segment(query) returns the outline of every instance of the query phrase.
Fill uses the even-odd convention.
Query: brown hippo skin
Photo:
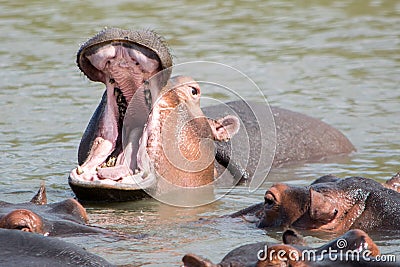
[[[143,133],[142,140],[147,140],[147,144],[143,143],[139,149],[138,155],[146,149],[148,156],[154,165],[154,171],[168,182],[174,185],[182,187],[198,187],[210,184],[214,181],[214,140],[222,141],[230,139],[239,129],[239,121],[235,116],[229,115],[215,120],[206,118],[203,113],[200,107],[200,103],[201,91],[200,87],[192,78],[184,76],[177,76],[170,79],[165,87],[160,91],[160,96],[154,105]]]
[[[0,229],[0,266],[13,266],[18,267],[22,266],[39,267],[53,267],[76,266],[98,267],[101,266],[107,267],[115,266],[100,257],[90,253],[74,244],[69,243],[53,237],[47,237],[33,233],[4,229]]]
[[[350,229],[360,229],[369,232],[400,231],[400,195],[391,184],[398,179],[396,176],[383,185],[371,179],[360,177],[351,177],[342,179],[328,174],[316,180],[309,186],[294,186],[282,183],[275,184],[265,193],[265,201],[231,215],[233,217],[244,216],[252,214],[259,218],[258,228],[283,227],[291,227],[297,229],[326,232],[337,234],[343,233]]]
[[[106,231],[100,228],[93,227],[86,225],[88,221],[88,217],[85,208],[74,199],[68,199],[57,203],[47,204],[46,191],[43,183],[37,194],[32,198],[31,202],[17,204],[0,201],[0,228],[19,230],[27,232],[31,232],[40,234],[54,236],[67,235],[71,235],[79,233],[106,233]]]
[[[100,103],[92,117],[81,140],[78,152],[78,167],[71,172],[69,183],[79,200],[98,201],[123,201],[141,198],[146,196],[137,184],[105,182],[103,180],[116,180],[117,174],[122,168],[122,131],[125,121],[132,121],[136,129],[131,133],[134,139],[139,140],[141,136],[153,103],[170,76],[170,70],[172,59],[167,46],[160,36],[151,31],[122,30],[113,28],[102,31],[82,45],[77,55],[77,65],[90,80],[105,83],[106,90]],[[272,108],[276,126],[277,138],[276,154],[273,165],[278,166],[289,163],[308,160],[315,160],[338,154],[347,154],[355,150],[349,140],[337,130],[319,120],[294,112],[279,108]],[[216,159],[221,166],[227,167],[234,177],[250,179],[259,163],[261,142],[259,126],[253,112],[245,102],[235,101],[228,104],[243,122],[246,131],[249,135],[250,158],[247,165],[248,155],[237,155],[233,161],[230,151],[230,142],[216,142]],[[225,105],[203,108],[204,114],[216,120],[229,114],[225,112]],[[136,111],[132,114],[126,112],[127,105],[131,102],[133,94],[137,100],[135,104]],[[97,169],[110,167],[108,171],[102,170],[103,176],[98,179]],[[139,142],[132,142],[132,150],[138,150]],[[131,168],[136,169],[137,160],[132,159]],[[76,178],[81,175],[86,176],[84,180]],[[257,105],[262,108],[261,104],[255,104],[253,108],[257,109]],[[160,76],[156,79],[148,79],[156,75]],[[275,147],[275,141],[270,145]]]
[[[364,232],[360,230],[351,230],[336,239],[330,241],[320,247],[312,248],[304,244],[302,237],[292,230],[286,230],[283,234],[283,244],[269,244],[265,242],[261,242],[244,245],[234,249],[225,256],[219,264],[215,264],[208,260],[194,254],[186,254],[182,260],[185,267],[261,267],[268,266],[317,267],[338,265],[339,266],[370,266],[399,266],[399,262],[374,262],[376,256],[380,255],[379,249],[370,237]],[[360,254],[359,260],[351,260],[347,261],[344,257],[340,258],[341,254],[349,253],[351,251],[356,251]],[[343,248],[338,246],[344,239],[348,245]],[[313,251],[313,253],[303,252],[304,250]],[[361,257],[363,252],[365,252],[365,258]],[[328,251],[332,252],[329,257],[327,253]],[[300,257],[304,254],[304,258]]]

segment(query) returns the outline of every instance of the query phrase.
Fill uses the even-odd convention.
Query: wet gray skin
[[[158,35],[150,31],[129,31],[117,29],[106,29],[82,45],[77,56],[77,63],[82,72],[91,80],[106,84],[106,90],[100,103],[90,121],[80,143],[78,154],[78,167],[71,172],[69,179],[70,186],[80,200],[93,201],[124,201],[142,198],[146,195],[136,183],[125,182],[118,177],[123,165],[122,154],[122,127],[125,119],[126,108],[133,95],[139,99],[135,104],[138,111],[130,120],[138,126],[133,138],[137,142],[132,142],[133,150],[138,150],[139,141],[153,102],[170,74],[166,72],[149,85],[149,78],[172,65],[172,60],[166,45]],[[337,130],[319,120],[294,112],[279,108],[272,108],[277,129],[269,129],[277,132],[277,145],[273,166],[277,167],[296,162],[317,160],[334,155],[347,154],[355,150],[349,140]],[[259,126],[253,112],[246,103],[237,101],[228,104],[243,122],[245,131],[249,134],[250,157],[240,154],[240,147],[234,152],[239,155],[232,155],[229,142],[216,142],[216,158],[218,170],[228,169],[234,178],[234,182],[251,178],[259,164],[267,164],[259,161],[262,143]],[[228,115],[224,105],[203,108],[204,115],[216,119]],[[138,166],[131,166],[133,170]],[[262,168],[269,169],[268,165]],[[148,185],[142,184],[142,188]],[[131,160],[135,164],[135,159]]]
[[[351,177],[343,179],[329,175],[319,178],[307,187],[289,185],[281,183],[274,184],[265,194],[265,201],[231,215],[231,217],[242,217],[257,220],[260,228],[283,227],[290,227],[298,229],[339,234],[351,229],[360,229],[364,231],[380,233],[398,231],[400,230],[400,193],[396,191],[397,187],[392,185],[399,183],[399,175],[395,176],[383,185],[371,179],[360,177]]]
[[[73,244],[61,240],[54,237],[46,237],[33,233],[4,229],[0,229],[0,252],[0,266],[39,266],[41,267],[46,266],[50,267],[63,266],[79,266],[98,267],[102,266],[106,267],[115,265],[113,265],[102,258],[88,252],[84,249]]]
[[[347,155],[355,150],[354,146],[341,132],[322,121],[300,113],[277,107],[271,107],[271,110],[275,124],[275,129],[266,129],[270,131],[276,131],[276,148],[272,164],[272,167],[277,168],[300,162],[311,162],[339,155]],[[239,116],[243,124],[238,134],[239,137],[242,131],[249,135],[249,156],[247,156],[247,150],[239,147],[235,149],[235,156],[231,152],[231,142],[216,142],[217,149],[216,158],[219,164],[228,168],[232,175],[243,180],[253,177],[256,169],[261,168],[267,169],[270,166],[265,166],[266,162],[260,162],[260,156],[263,143],[261,136],[260,126],[257,122],[256,114],[259,116],[265,112],[265,103],[257,103],[251,102],[251,109],[247,103],[240,101],[234,101],[221,105],[211,106],[203,108],[204,114],[211,118],[220,117],[229,114],[233,111],[235,115]],[[234,160],[230,161],[233,155]]]
[[[87,226],[88,218],[85,208],[74,199],[69,199],[55,203],[47,204],[46,190],[43,183],[37,194],[32,199],[30,202],[16,204],[0,201],[0,228],[10,229],[36,233],[47,236],[48,235],[52,236],[71,235],[82,233],[110,233],[107,231],[100,228]]]
[[[230,266],[241,267],[284,266],[300,267],[323,266],[331,266],[334,264],[340,264],[340,266],[381,266],[379,265],[375,265],[374,260],[376,256],[380,254],[379,249],[370,237],[364,232],[360,230],[351,230],[339,237],[326,243],[320,247],[312,248],[304,244],[303,238],[293,230],[286,230],[283,234],[283,244],[271,244],[264,242],[253,243],[244,245],[234,249],[225,256],[219,264],[215,264],[208,260],[194,254],[188,254],[184,256],[182,260],[185,267],[226,267]],[[339,254],[345,252],[355,250],[361,252],[368,249],[371,253],[368,259],[356,261],[340,261]],[[289,253],[301,255],[301,252],[306,249],[314,249],[317,259],[300,261],[292,260],[288,257]],[[334,261],[334,256],[332,253],[331,258],[325,257],[322,259],[318,258],[322,251],[330,251],[336,251],[338,260]],[[263,260],[258,260],[258,252],[262,250],[265,251],[266,246],[268,249],[266,254],[271,256]],[[347,246],[343,248],[338,248],[338,240],[347,240]],[[271,250],[280,251],[285,251],[285,255],[281,254],[279,259]],[[388,263],[388,265],[381,265],[384,266],[398,266],[393,263]],[[259,254],[261,258],[265,254]]]

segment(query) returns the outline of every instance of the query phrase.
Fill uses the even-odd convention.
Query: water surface
[[[107,2],[91,1],[26,1],[0,2],[0,104],[1,108],[0,127],[0,192],[2,200],[14,202],[28,201],[44,179],[47,183],[49,201],[57,201],[73,196],[67,182],[68,172],[77,165],[77,148],[83,131],[102,94],[103,85],[90,82],[80,73],[75,63],[75,56],[80,44],[106,26],[148,28],[156,30],[168,40],[177,63],[195,60],[217,61],[237,68],[254,80],[268,98],[269,103],[317,117],[341,130],[356,145],[357,151],[349,157],[315,163],[300,164],[272,171],[258,192],[250,194],[245,187],[238,187],[218,202],[200,208],[182,209],[167,206],[151,200],[109,205],[92,205],[87,207],[92,223],[134,235],[121,240],[110,238],[71,237],[66,239],[77,243],[117,264],[156,266],[177,266],[185,252],[197,253],[217,262],[230,250],[242,244],[264,240],[275,242],[281,238],[279,233],[262,231],[248,225],[221,221],[198,220],[225,214],[261,201],[266,188],[276,181],[287,181],[293,184],[305,185],[317,177],[330,173],[343,177],[358,175],[384,181],[400,170],[399,104],[400,100],[400,2],[393,0],[287,1],[224,1],[220,3],[191,1],[159,1],[155,3],[121,0]],[[375,239],[384,253],[400,253],[400,239],[376,235]],[[307,237],[314,246],[324,241],[318,237]],[[145,239],[134,238],[136,234],[147,234]]]

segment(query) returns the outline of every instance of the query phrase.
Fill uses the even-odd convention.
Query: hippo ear
[[[42,182],[40,187],[38,191],[34,197],[32,198],[30,202],[35,204],[38,205],[46,205],[47,203],[47,199],[45,183],[43,182]]]
[[[240,126],[240,122],[238,118],[232,115],[228,115],[224,117],[217,120],[209,119],[208,120],[212,130],[214,138],[214,140],[221,141],[227,141],[233,137],[239,130]]]
[[[182,261],[183,263],[183,267],[217,267],[217,265],[213,264],[213,263],[206,259],[204,259],[194,254],[187,254],[183,257]]]
[[[312,185],[320,183],[336,182],[341,179],[331,174],[327,174],[329,175],[325,175],[321,177],[320,177],[310,184]]]
[[[387,182],[383,185],[387,188],[391,189],[395,191],[400,192],[400,172],[397,173],[397,174],[393,176],[390,180],[386,181]]]
[[[330,200],[330,199],[326,197],[321,193],[314,191],[311,187],[310,192],[310,199],[311,199],[310,203],[309,214],[311,219],[318,222],[318,223],[325,224],[333,220],[337,214],[338,212],[337,208],[335,206]]]
[[[282,237],[284,245],[285,244],[294,245],[292,244],[302,245],[306,245],[304,238],[298,233],[295,230],[291,229],[286,229],[283,234]]]

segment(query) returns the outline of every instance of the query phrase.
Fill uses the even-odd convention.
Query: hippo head
[[[240,123],[238,118],[230,115],[216,120],[206,118],[200,108],[200,101],[201,91],[200,87],[192,78],[184,76],[178,76],[170,79],[165,86],[159,88],[160,84],[151,80],[142,85],[151,91],[151,99],[152,109],[144,121],[143,112],[143,106],[139,102],[144,98],[139,94],[135,93],[126,109],[122,130],[118,136],[123,140],[118,154],[114,151],[109,154],[113,144],[100,137],[96,138],[92,143],[92,148],[86,161],[70,173],[70,184],[80,200],[84,194],[79,194],[74,185],[98,187],[110,189],[121,188],[134,188],[139,186],[144,189],[158,187],[160,182],[181,187],[198,187],[210,184],[214,179],[214,140],[221,141],[227,141],[238,131]]]
[[[331,266],[335,265],[350,264],[345,266],[365,266],[355,259],[353,265],[351,257],[345,258],[339,258],[340,255],[352,255],[349,253],[359,253],[359,255],[364,255],[365,264],[374,260],[371,258],[380,255],[379,249],[370,237],[362,230],[355,229],[347,232],[336,239],[332,240],[318,248],[310,248],[306,246],[298,246],[295,244],[288,244],[288,243],[272,245],[267,247],[267,251],[260,255],[260,260],[254,265],[258,267],[277,266],[307,267],[316,266]]]
[[[214,264],[209,260],[195,254],[189,253],[182,258],[183,266],[188,267],[212,267],[235,266],[252,266],[263,267],[272,266],[283,267],[281,266],[290,267],[333,266],[335,265],[342,266],[375,266],[373,257],[380,255],[379,249],[370,237],[363,230],[351,230],[336,239],[330,241],[320,247],[312,248],[306,245],[302,236],[290,228],[283,233],[283,244],[270,244],[266,242],[261,242],[243,245],[229,252],[222,260],[219,264]],[[357,253],[364,256],[365,261],[361,264],[355,257],[353,262],[351,258],[352,253]],[[346,254],[350,257],[339,257]],[[372,261],[372,265],[365,264]]]
[[[274,226],[290,226],[299,229],[313,230],[338,233],[342,233],[349,229],[362,213],[365,209],[366,202],[369,192],[361,188],[357,188],[357,184],[353,183],[355,187],[353,188],[349,185],[342,187],[342,183],[349,182],[345,179],[334,179],[330,177],[326,183],[319,179],[308,187],[300,187],[279,183],[274,185],[266,192],[265,197],[264,210],[257,227],[263,228]]]
[[[276,183],[265,193],[264,200],[263,214],[258,224],[258,228],[275,227],[281,226],[288,227],[292,225],[295,221],[306,213],[309,202],[309,193],[307,189],[300,187],[291,186],[281,183]]]
[[[26,203],[19,203],[15,204],[6,202],[0,202],[0,228],[11,229],[37,233],[45,235],[60,235],[79,232],[92,233],[102,232],[100,230],[87,226],[88,218],[85,208],[78,202],[74,199],[68,199],[57,203],[47,204],[46,191],[43,183],[37,194],[33,197],[31,201]]]

